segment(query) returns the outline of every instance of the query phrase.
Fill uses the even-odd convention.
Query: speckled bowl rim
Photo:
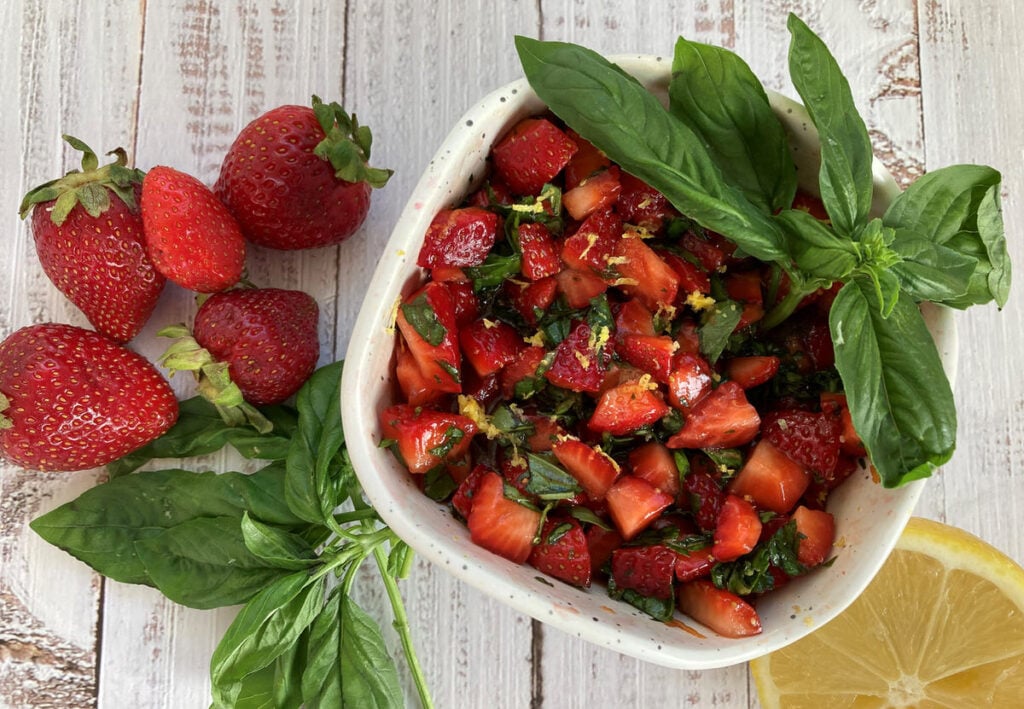
[[[863,469],[834,494],[829,508],[837,518],[836,560],[833,566],[792,582],[757,601],[764,628],[762,635],[741,639],[724,639],[679,613],[674,624],[663,624],[607,596],[603,586],[584,591],[548,578],[528,565],[515,565],[471,543],[467,528],[453,517],[448,508],[424,496],[389,451],[380,448],[379,412],[393,401],[393,316],[397,300],[422,282],[423,272],[414,264],[421,240],[436,210],[456,204],[481,181],[490,144],[520,119],[545,109],[524,78],[497,89],[470,108],[450,132],[413,191],[381,256],[351,335],[341,387],[341,407],[348,450],[363,489],[386,523],[419,554],[463,581],[523,613],[579,638],[658,665],[686,669],[707,669],[739,664],[794,642],[830,620],[853,601],[874,576],[897,541],[923,490],[923,479],[896,490],[882,490]],[[769,91],[772,106],[787,125],[802,186],[816,192],[818,153],[817,136],[802,105]],[[610,58],[664,99],[670,75],[671,59],[645,55],[621,55]],[[957,333],[950,310],[930,307],[925,314],[951,382],[956,371]],[[883,209],[900,191],[892,177],[876,160],[874,167],[876,209]]]

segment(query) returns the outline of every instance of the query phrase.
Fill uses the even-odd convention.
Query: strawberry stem
[[[389,169],[372,168],[368,163],[372,144],[372,135],[368,126],[360,126],[354,114],[349,115],[337,101],[326,104],[315,94],[312,98],[312,109],[326,137],[314,148],[314,154],[330,162],[337,178],[353,183],[365,182],[376,188],[383,187],[394,172]]]

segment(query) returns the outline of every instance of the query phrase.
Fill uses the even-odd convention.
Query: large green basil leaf
[[[183,522],[159,534],[134,542],[135,551],[153,584],[168,598],[180,604],[197,609],[207,609],[244,603],[269,583],[284,573],[278,565],[273,565],[250,552],[243,538],[239,519],[235,517],[203,517]]]
[[[342,596],[340,603],[341,632],[338,639],[342,686],[343,706],[361,709],[399,709],[405,705],[395,664],[388,651],[379,625],[348,596]]]
[[[849,85],[829,49],[796,15],[790,13],[787,25],[792,37],[789,54],[789,67],[792,80],[819,134],[822,158],[819,180],[821,197],[835,229],[841,235],[852,237],[859,226],[866,223],[872,202],[873,184],[872,168],[873,156],[870,139],[865,125],[855,106]]]
[[[829,227],[805,211],[786,209],[777,214],[775,218],[784,228],[788,237],[789,250],[801,276],[832,281],[845,279],[858,264],[858,255],[857,248],[852,240],[839,238]]]
[[[725,178],[740,188],[749,200],[768,214],[791,206],[797,185],[796,172],[785,131],[772,109],[763,86],[745,62],[736,54],[726,49],[689,41],[681,37],[676,42],[669,93],[671,113],[684,122],[705,144],[711,157],[721,169]]]
[[[75,499],[35,519],[29,526],[48,542],[63,549],[107,577],[126,583],[152,584],[135,551],[134,543],[163,533],[165,529],[199,517],[231,517],[239,521],[246,510],[255,518],[267,523],[288,526],[301,526],[304,521],[293,514],[284,502],[284,466],[276,462],[251,475],[229,472],[218,474],[211,472],[197,473],[175,469],[148,471],[117,478],[91,488]]]
[[[925,239],[976,261],[968,289],[957,297],[947,297],[938,302],[961,308],[994,300],[1000,308],[1006,303],[1011,279],[1011,267],[1006,245],[1000,202],[1001,174],[990,167],[974,165],[955,165],[933,171],[916,180],[888,208],[883,218],[884,223],[896,231],[896,246],[903,240]]]
[[[240,525],[243,541],[250,552],[271,566],[291,570],[300,570],[318,564],[317,556],[314,547],[303,537],[278,527],[264,524],[250,517],[248,513],[244,513]]]
[[[338,585],[329,595],[322,609],[310,625],[308,633],[308,661],[303,673],[301,682],[302,694],[307,709],[331,709],[343,706],[340,655],[341,625],[339,621],[342,592],[342,588]]]
[[[515,42],[525,74],[534,90],[555,114],[624,169],[662,192],[677,209],[700,224],[732,239],[744,252],[766,261],[786,260],[781,234],[777,226],[737,188],[727,181],[698,136],[663,107],[657,98],[632,77],[593,51],[572,44],[539,41],[517,35]]]
[[[916,300],[947,304],[956,302],[968,292],[979,262],[977,258],[963,254],[923,237],[914,237],[912,230],[898,229],[891,248],[904,259],[890,268],[900,283],[901,289]]]
[[[901,294],[888,317],[883,317],[874,286],[867,278],[857,277],[842,288],[836,298],[830,313],[830,327],[835,348],[836,366],[843,381],[854,426],[864,442],[872,462],[886,487],[894,487],[915,479],[929,476],[934,468],[946,462],[955,450],[956,416],[953,396],[936,349],[916,303],[906,294]]]
[[[306,662],[305,643],[301,639],[269,665],[244,677],[240,684],[240,689],[231,709],[299,709],[302,705],[300,682],[302,669]]]

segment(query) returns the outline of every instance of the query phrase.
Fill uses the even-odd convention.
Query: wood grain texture
[[[678,35],[738,50],[769,87],[794,95],[787,77],[785,17],[794,10],[825,38],[849,78],[880,158],[904,184],[926,170],[958,162],[989,163],[1004,171],[1004,208],[1013,259],[1022,264],[1024,249],[1013,228],[1023,222],[1024,88],[1020,82],[1024,10],[1000,0],[840,0],[836,2],[697,0],[662,3],[591,0],[428,1],[408,0],[182,0],[67,4],[36,0],[0,2],[7,42],[0,45],[0,121],[9,133],[0,148],[0,311],[0,338],[26,324],[48,320],[86,324],[84,318],[57,293],[38,266],[29,230],[17,217],[17,204],[26,189],[75,165],[59,135],[69,131],[102,151],[124,144],[142,169],[166,163],[213,183],[223,154],[242,125],[274,104],[307,103],[313,93],[342,102],[375,130],[373,163],[398,170],[389,186],[377,194],[367,224],[343,246],[292,254],[253,247],[248,260],[249,277],[261,285],[305,289],[321,304],[321,362],[341,358],[374,266],[410,191],[450,127],[475,99],[520,74],[512,42],[513,34],[580,42],[603,52],[670,53]],[[97,482],[99,471],[44,477],[0,465],[0,707],[201,707],[209,704],[208,660],[234,610],[194,611],[177,606],[150,589],[102,581],[83,565],[40,541],[25,524]],[[758,704],[745,667],[689,673],[642,663],[533,622],[450,577],[444,570],[419,559],[403,587],[416,645],[438,707],[754,707]],[[1024,543],[1017,521],[1024,512],[1024,391],[1011,358],[1024,348],[1024,310],[1018,288],[1001,314],[991,306],[960,315],[960,372],[956,393],[961,422],[957,455],[927,486],[918,513],[965,527],[1024,562]],[[151,358],[165,349],[154,333],[165,323],[190,320],[196,308],[189,293],[170,285],[151,322],[132,346]],[[391,651],[400,655],[383,592],[368,567],[357,582],[357,599],[382,622]],[[215,469],[248,469],[234,456],[218,453],[195,464]],[[182,396],[191,389],[181,376],[172,382]],[[410,680],[403,674],[407,700],[416,705]]]

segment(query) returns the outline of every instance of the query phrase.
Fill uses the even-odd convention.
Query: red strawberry
[[[479,265],[484,260],[496,241],[498,230],[498,217],[496,213],[477,207],[466,207],[457,209],[442,209],[434,217],[427,231],[417,259],[417,265],[426,268],[435,268],[439,266],[468,267]]]
[[[531,281],[537,281],[548,276],[558,273],[562,266],[559,257],[559,252],[549,231],[543,224],[529,222],[521,224],[518,228],[518,237],[522,258],[521,271],[524,277]]]
[[[712,372],[711,368],[703,357],[696,353],[680,352],[676,357],[674,365],[668,379],[668,390],[669,402],[675,407],[683,411],[688,411],[699,404],[712,390]]]
[[[769,439],[763,439],[757,443],[749,457],[729,486],[729,492],[752,501],[761,509],[770,510],[779,514],[787,513],[794,507],[806,490],[811,479],[804,467],[779,450]]]
[[[624,540],[615,529],[607,529],[596,524],[589,527],[586,532],[587,543],[591,561],[592,574],[598,574],[609,559],[614,550],[622,546]]]
[[[637,225],[654,232],[660,231],[666,221],[671,218],[678,215],[665,196],[639,179],[627,173],[623,173],[620,178],[621,188],[616,207],[617,211],[625,222]]]
[[[508,280],[503,284],[503,292],[508,298],[510,303],[523,318],[526,323],[532,326],[536,324],[554,301],[557,294],[558,284],[556,277],[547,277],[531,283]]]
[[[613,256],[614,268],[619,277],[618,282],[622,291],[629,296],[639,298],[651,311],[657,311],[661,305],[670,305],[675,301],[679,286],[679,279],[674,270],[660,258],[656,252],[644,243],[642,239],[634,237],[618,239]]]
[[[653,322],[653,315],[639,299],[632,298],[626,301],[618,308],[615,319],[616,335],[623,339],[629,335],[640,335],[653,337],[656,333]]]
[[[477,431],[476,424],[468,418],[460,415],[416,407],[408,404],[399,404],[387,408],[381,412],[382,437],[396,441],[397,451],[411,473],[425,473],[441,463],[460,460],[468,450],[472,437]]]
[[[551,367],[545,372],[545,376],[552,384],[574,391],[596,392],[600,390],[607,368],[608,353],[598,347],[599,333],[593,333],[589,325],[581,321],[558,346]]]
[[[618,197],[620,189],[619,178],[620,172],[618,166],[612,166],[586,178],[563,194],[562,203],[569,215],[576,220],[583,220],[596,211],[604,210],[614,205]]]
[[[314,95],[311,106],[285,105],[266,112],[244,127],[227,152],[215,188],[217,194],[238,221],[246,238],[259,245],[280,249],[304,249],[336,244],[351,236],[365,220],[370,204],[371,187],[383,187],[392,171],[368,167],[372,134],[337,103],[326,104]]]
[[[551,449],[557,459],[580,484],[592,500],[602,500],[619,475],[619,469],[616,463],[605,454],[575,438],[564,438],[553,442]]]
[[[760,618],[752,606],[734,593],[716,587],[707,579],[698,579],[679,585],[676,596],[678,609],[722,636],[734,638],[745,637],[760,634],[762,629]]]
[[[679,471],[671,451],[658,441],[652,441],[637,447],[630,451],[628,460],[632,474],[645,480],[660,490],[676,497],[680,490]]]
[[[690,507],[698,526],[705,531],[714,531],[718,518],[725,496],[719,484],[712,476],[705,472],[693,470],[683,479],[683,489],[689,499]]]
[[[678,347],[674,341],[669,336],[631,335],[627,334],[622,338],[622,342],[618,350],[623,359],[638,368],[652,375],[655,380],[661,383],[668,383],[672,372],[672,365],[674,352]],[[710,386],[710,377],[707,382]]]
[[[658,422],[671,408],[665,404],[660,395],[643,384],[636,382],[626,382],[609,389],[601,394],[596,407],[587,424],[590,430],[600,433],[607,432],[616,435],[626,435],[644,426]]]
[[[736,382],[744,389],[749,389],[769,381],[778,372],[780,361],[777,356],[747,356],[745,357],[736,357],[728,361],[725,367],[725,372],[728,378]]]
[[[840,442],[841,453],[853,457],[862,457],[866,455],[866,449],[861,438],[853,426],[852,419],[845,394],[824,392],[820,396],[822,412],[827,413],[839,413],[841,425]]]
[[[494,321],[484,318],[478,318],[459,331],[459,342],[464,356],[480,376],[484,376],[496,373],[506,365],[515,360],[525,347],[520,336],[513,327],[502,321]]]
[[[523,563],[529,558],[533,545],[533,541],[541,521],[541,513],[507,498],[504,494],[504,482],[501,476],[493,472],[486,472],[477,487],[467,521],[471,537],[474,543],[516,563]]]
[[[643,596],[664,599],[672,598],[674,590],[673,586],[677,553],[662,545],[653,545],[640,547],[623,547],[611,552],[611,577],[617,590],[633,590]]]
[[[571,268],[582,270],[590,269],[598,273],[605,273],[609,268],[609,260],[613,255],[617,244],[622,238],[622,221],[612,210],[601,210],[593,213],[578,227],[577,231],[564,241],[561,256],[563,261]]]
[[[840,448],[841,420],[837,413],[814,412],[797,409],[783,409],[769,412],[764,419],[762,436],[771,442],[786,455],[809,470],[827,478],[831,477],[838,459]]]
[[[497,173],[515,194],[535,195],[563,169],[577,150],[576,144],[561,130],[548,120],[541,118],[527,118],[520,122],[493,147],[491,155]]]
[[[530,377],[536,376],[537,371],[547,352],[541,347],[535,346],[529,346],[522,350],[517,357],[503,368],[499,376],[500,389],[506,398],[514,398],[516,384]]]
[[[732,561],[749,552],[756,546],[761,534],[762,523],[756,509],[747,501],[732,494],[727,494],[724,498],[714,532],[714,542],[712,553],[716,560],[723,562]]]
[[[550,519],[546,521],[540,536],[540,543],[534,546],[528,558],[530,564],[544,573],[576,586],[589,587],[592,573],[590,554],[586,536],[579,522],[574,519]]]
[[[417,362],[403,338],[396,338],[396,357],[395,372],[404,401],[415,406],[420,406],[438,401],[445,393],[436,388],[436,383],[424,375]]]
[[[141,171],[126,167],[127,158],[123,149],[114,150],[114,162],[100,167],[95,153],[85,144],[70,136],[63,137],[71,146],[83,152],[81,171],[70,171],[64,178],[48,182],[30,191],[21,203],[20,212],[23,219],[32,210],[31,222],[37,255],[45,273],[59,290],[83,312],[96,331],[119,343],[128,342],[139,332],[150,316],[164,287],[165,279],[153,266],[146,254],[142,218],[137,203],[143,176]]]
[[[469,473],[466,478],[462,480],[452,498],[451,503],[456,512],[464,519],[468,519],[473,503],[473,499],[475,495],[481,479],[489,472],[495,472],[491,469],[484,465],[476,465]]]
[[[750,442],[758,433],[760,426],[760,418],[756,410],[748,401],[742,388],[734,382],[725,381],[688,413],[683,428],[665,443],[669,448],[722,448],[735,447]]]
[[[422,373],[439,392],[458,393],[462,391],[460,371],[461,357],[458,342],[456,303],[451,291],[444,283],[428,282],[424,287],[409,295],[399,307],[396,317],[396,323]]]
[[[678,302],[685,302],[687,296],[694,293],[708,295],[711,290],[711,283],[709,275],[698,265],[691,262],[674,253],[666,251],[658,251],[659,255],[675,272],[679,280],[679,291],[677,297]]]
[[[708,575],[716,562],[715,558],[711,550],[712,546],[710,544],[684,554],[680,553],[677,558],[675,569],[676,578],[680,581],[685,582]]]
[[[577,150],[566,166],[563,173],[565,190],[571,190],[587,178],[597,173],[611,164],[610,160],[590,142],[580,136],[570,129],[566,131],[568,136],[577,146]]]
[[[588,270],[579,269],[570,267],[562,270],[554,277],[559,291],[564,295],[567,304],[572,308],[584,308],[588,306],[593,298],[606,291],[608,287],[607,283],[598,275]]]
[[[658,489],[643,479],[629,475],[622,475],[605,495],[610,515],[616,527],[625,540],[631,539],[653,522],[662,512],[674,502],[674,497]]]
[[[17,330],[0,344],[0,456],[22,467],[45,471],[75,471],[104,465],[144,445],[165,432],[177,420],[178,408],[175,395],[161,374],[146,359],[99,334],[66,324],[37,324]]]
[[[143,180],[141,202],[147,255],[157,270],[168,279],[187,289],[205,293],[219,292],[233,286],[240,280],[245,260],[245,242],[237,222],[228,210],[212,192],[196,178],[169,167],[158,166],[151,169]]]
[[[798,559],[801,564],[809,568],[819,565],[825,561],[832,548],[835,534],[835,524],[833,516],[828,512],[821,510],[813,510],[803,506],[798,506],[791,517],[796,523],[796,528],[800,537],[798,545]]]

